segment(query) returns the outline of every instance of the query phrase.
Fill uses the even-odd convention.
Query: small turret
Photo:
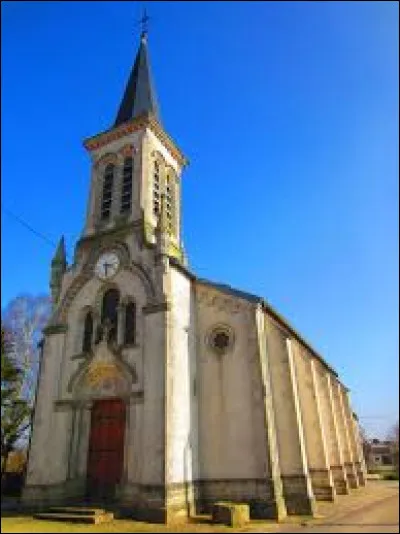
[[[65,272],[67,267],[66,252],[64,236],[62,236],[60,240],[55,254],[52,260],[51,265],[51,274],[50,285],[52,300],[53,308],[57,303],[61,290],[62,278]]]

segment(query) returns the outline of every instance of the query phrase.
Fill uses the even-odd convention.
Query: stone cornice
[[[149,314],[154,313],[163,312],[171,310],[171,303],[169,302],[161,302],[163,303],[150,304],[143,307],[142,310],[144,314]]]
[[[69,327],[65,324],[60,323],[58,324],[51,324],[43,329],[43,334],[47,336],[47,335],[63,333],[67,332],[68,328]]]
[[[166,147],[179,163],[180,165],[184,166],[188,165],[188,161],[182,152],[177,146],[172,139],[164,130],[157,120],[154,115],[146,113],[118,127],[107,130],[95,136],[85,139],[83,143],[84,147],[90,152],[96,150],[109,143],[141,129],[148,127]]]

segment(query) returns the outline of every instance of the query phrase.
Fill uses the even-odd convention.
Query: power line
[[[35,235],[43,240],[48,244],[52,246],[53,249],[57,247],[57,244],[50,239],[46,236],[34,228],[28,223],[19,216],[14,213],[3,205],[3,202],[1,205],[3,211],[17,221],[23,226]],[[67,252],[67,256],[71,259],[71,255]]]
[[[22,225],[34,234],[39,237],[45,241],[53,247],[57,246],[58,245],[48,238],[48,237],[34,229],[33,227],[2,204],[1,203],[2,209],[2,210],[16,220]]]

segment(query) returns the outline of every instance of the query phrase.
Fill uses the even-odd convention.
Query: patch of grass
[[[176,526],[134,521],[132,520],[115,520],[108,523],[101,523],[97,525],[87,525],[64,522],[60,522],[40,520],[29,517],[15,516],[17,517],[6,517],[1,519],[1,533],[51,533],[55,532],[66,533],[134,533],[138,532],[143,533],[151,532],[168,533],[173,533],[180,532],[184,533],[195,532],[204,533],[209,532],[222,533],[233,532],[232,528],[221,525],[212,525],[204,523],[189,523]],[[248,530],[248,526],[241,529],[235,529],[235,531],[243,531]],[[272,525],[267,525],[272,527],[271,530],[275,530]]]

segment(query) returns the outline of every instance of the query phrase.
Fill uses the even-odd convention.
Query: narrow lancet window
[[[121,196],[121,204],[120,213],[126,213],[131,210],[132,192],[132,183],[133,161],[133,157],[127,157],[124,162],[123,171],[122,191]]]
[[[119,290],[111,288],[105,292],[103,297],[102,308],[101,320],[103,332],[107,322],[108,324],[108,341],[117,341],[118,321],[118,314],[119,294]]]
[[[101,210],[101,219],[104,220],[109,219],[111,211],[112,197],[114,177],[114,164],[108,164],[105,169],[103,185],[102,197]]]
[[[124,342],[127,344],[135,344],[136,334],[135,330],[136,328],[136,307],[134,303],[131,302],[126,305],[125,312],[125,319]]]
[[[90,311],[85,315],[84,328],[82,351],[84,352],[88,352],[90,351],[92,346],[93,326],[93,317],[91,312]]]
[[[173,173],[168,170],[166,178],[166,188],[165,192],[166,208],[166,213],[168,224],[168,231],[173,234],[174,228],[174,188],[175,186]]]

